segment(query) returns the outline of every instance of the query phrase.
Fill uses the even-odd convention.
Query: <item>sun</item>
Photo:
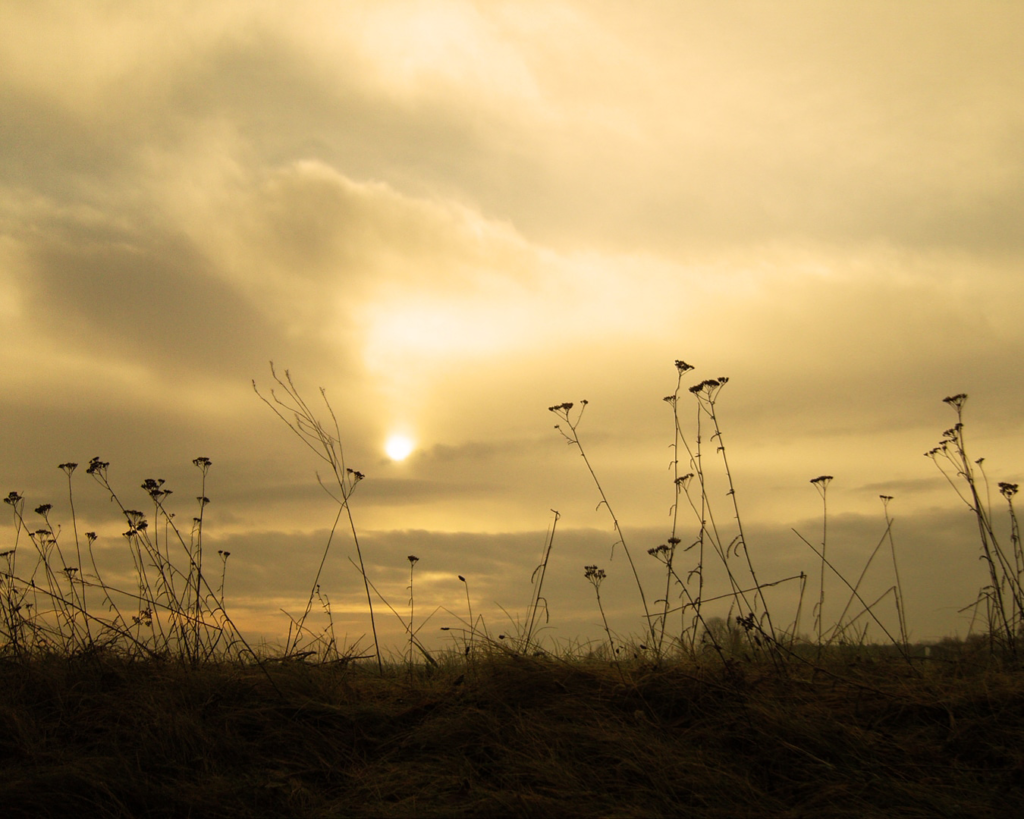
[[[389,437],[385,445],[385,451],[390,458],[395,461],[402,461],[410,455],[414,448],[414,442],[409,438],[403,435],[396,435]]]

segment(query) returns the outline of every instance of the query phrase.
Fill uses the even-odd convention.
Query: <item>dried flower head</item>
[[[144,521],[144,513],[138,510],[129,509],[124,511],[124,515],[131,526],[137,527],[140,522]]]
[[[713,398],[716,391],[730,380],[726,377],[720,377],[705,380],[689,388],[690,392],[695,395],[700,395],[703,391],[708,399]]]
[[[91,459],[89,466],[87,469],[87,474],[94,475],[98,474],[104,478],[106,469],[109,467],[109,462],[102,461],[98,456]]]
[[[164,479],[155,479],[149,478],[144,480],[141,486],[153,500],[158,500],[170,493],[170,490],[162,490],[161,486],[165,483]]]

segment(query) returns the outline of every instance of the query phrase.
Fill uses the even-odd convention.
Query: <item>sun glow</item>
[[[408,437],[401,435],[393,435],[387,441],[385,445],[385,451],[390,458],[395,461],[401,461],[408,457],[414,448],[414,442]]]

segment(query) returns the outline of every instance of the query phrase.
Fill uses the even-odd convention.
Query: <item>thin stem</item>
[[[616,656],[616,652],[613,640],[600,596],[600,586],[606,575],[605,571],[593,565],[585,567],[585,577],[591,583],[595,590],[597,602],[606,634],[608,638],[611,653],[611,657],[614,663]]]
[[[471,601],[468,586],[468,582],[464,576],[458,575],[459,580],[463,582],[465,588],[470,627],[469,642],[466,646],[466,654],[468,655],[475,642],[475,621],[473,615]]]
[[[617,544],[613,544],[612,557],[614,553],[614,545],[621,544],[629,562],[642,602],[647,627],[652,646],[656,644],[656,637],[644,591],[619,523],[600,482],[579,439],[577,429],[587,404],[587,400],[582,400],[579,412],[574,423],[570,418],[569,413],[573,406],[571,402],[549,407],[549,410],[555,413],[567,423],[571,431],[571,436],[563,431],[560,425],[554,426],[570,444],[577,447],[601,497],[598,507],[604,505],[613,521],[613,526],[618,538]]]
[[[822,500],[823,507],[822,524],[821,562],[819,595],[819,601],[817,607],[817,637],[819,656],[823,643],[824,605],[825,593],[825,575],[827,544],[827,525],[828,521],[827,508],[827,488],[833,478],[829,475],[823,475],[811,480]]]
[[[331,531],[311,593],[303,617],[298,623],[295,640],[298,640],[303,630],[303,624],[311,609],[316,586],[342,513],[346,514],[356,550],[360,572],[363,579],[379,672],[383,677],[383,665],[377,632],[369,581],[349,499],[355,487],[365,476],[360,472],[346,467],[338,420],[322,387],[320,392],[334,427],[334,435],[328,433],[298,392],[289,371],[285,370],[285,381],[279,378],[271,361],[270,367],[273,379],[285,392],[287,400],[280,399],[273,388],[270,393],[272,401],[262,395],[253,380],[253,388],[257,395],[315,455],[329,465],[340,493],[340,497],[329,491],[318,475],[318,480],[325,491],[340,507]]]
[[[909,639],[906,618],[904,599],[892,532],[893,520],[888,513],[888,504],[894,497],[887,495],[879,495],[882,501],[886,524],[886,534],[890,547],[896,585],[896,602],[902,641],[905,649],[909,651]]]
[[[420,559],[413,555],[409,555],[408,559],[410,563],[409,605],[410,611],[407,630],[409,635],[409,668],[411,673],[412,669],[413,655],[414,617],[414,592],[413,588],[414,572],[415,563]]]
[[[867,604],[839,571],[823,556],[821,552],[802,536],[796,529],[791,530],[796,534],[799,539],[824,561],[826,566],[845,584],[850,588],[854,595],[862,604],[879,627],[892,643],[901,649],[901,653],[909,663],[909,657],[902,650],[902,646],[890,633],[876,616]]]
[[[553,544],[555,532],[560,515],[558,511],[552,509],[554,517],[545,539],[545,551],[542,561],[535,569],[532,577],[533,587],[530,606],[528,611],[529,617],[527,624],[523,646],[524,651],[528,651],[532,640],[539,603],[543,599],[541,594],[543,583]],[[547,612],[547,603],[545,599],[545,607]]]

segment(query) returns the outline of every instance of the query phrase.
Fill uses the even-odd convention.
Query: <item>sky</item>
[[[144,478],[166,478],[179,519],[192,517],[201,477],[191,460],[209,457],[204,549],[231,551],[224,584],[228,611],[247,633],[278,640],[307,600],[338,507],[316,482],[322,464],[261,400],[286,370],[317,415],[336,414],[348,466],[365,474],[350,502],[369,577],[399,614],[408,614],[410,554],[417,556],[413,590],[421,639],[443,646],[471,603],[495,633],[521,626],[554,515],[560,513],[544,587],[550,645],[602,639],[600,614],[583,566],[605,569],[601,597],[616,635],[626,639],[644,628],[637,586],[587,465],[554,427],[553,405],[588,400],[577,434],[622,529],[648,599],[664,598],[664,567],[646,553],[672,535],[675,363],[687,361],[678,404],[683,432],[695,441],[694,383],[728,375],[716,405],[736,496],[728,495],[719,452],[707,452],[710,499],[726,530],[736,502],[761,583],[808,572],[801,630],[809,633],[821,562],[795,532],[821,543],[823,503],[810,479],[828,473],[828,552],[853,579],[887,530],[881,493],[888,502],[912,638],[966,634],[984,572],[971,514],[925,453],[957,419],[942,398],[964,392],[967,441],[993,483],[1024,478],[1024,386],[1021,379],[1024,231],[1024,11],[1018,3],[868,2],[390,2],[31,2],[0,1],[0,322],[6,361],[0,372],[0,487],[52,505],[66,532],[71,521],[62,462],[82,464],[72,480],[79,528],[97,530],[99,562],[123,559],[123,522],[83,466],[101,456],[125,505],[145,509]],[[319,579],[339,636],[366,644],[370,624],[350,531],[338,530]],[[797,581],[771,589],[775,620],[795,621]],[[882,551],[864,580],[879,595],[893,584],[890,552]],[[377,600],[383,641],[401,644],[403,624]],[[825,621],[838,616],[848,593],[828,574]],[[682,549],[700,530],[687,506],[677,519]],[[414,443],[405,460],[390,459],[384,446],[396,434]],[[893,624],[891,596],[878,609]]]

